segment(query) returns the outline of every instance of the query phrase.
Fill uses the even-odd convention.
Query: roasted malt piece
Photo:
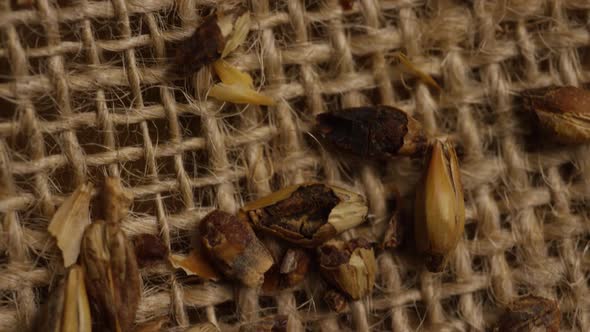
[[[554,137],[556,141],[568,144],[577,144],[590,142],[590,91],[572,86],[553,88],[548,91],[541,97],[535,97],[529,96],[531,106],[535,112],[543,128]]]
[[[322,275],[327,281],[353,300],[358,300],[371,292],[375,282],[376,264],[374,253],[370,244],[365,240],[361,238],[357,238],[347,242],[339,240],[330,240],[318,248],[320,267],[320,271]]]
[[[126,236],[117,223],[108,223],[100,220],[91,224],[86,230],[82,240],[81,255],[81,261],[85,271],[87,289],[92,309],[94,322],[100,325],[100,330],[107,331],[129,331],[133,324],[140,297],[140,277],[134,251]]]
[[[255,228],[293,243],[306,247],[315,247],[338,234],[344,231],[357,226],[365,221],[368,209],[364,197],[358,194],[330,185],[319,183],[307,183],[290,186],[282,189],[258,200],[247,204],[241,209],[239,215],[241,219],[252,223]]]
[[[261,285],[264,279],[263,274],[270,269],[273,264],[273,258],[269,252],[258,238],[248,223],[230,214],[217,210],[210,213],[202,219],[199,228],[201,239],[202,247],[212,261],[223,274],[233,279],[240,280],[246,287],[256,287]]]
[[[288,326],[289,316],[285,315],[275,315],[274,317],[266,318],[258,322],[250,324],[242,325],[239,331],[242,332],[288,332]]]
[[[405,112],[394,107],[380,105],[382,106],[373,106],[352,108],[331,112],[322,113],[317,116],[317,122],[316,131],[319,136],[330,144],[337,148],[362,158],[369,158],[381,160],[398,156],[420,156],[427,147],[427,139],[420,123]]]
[[[455,150],[450,143],[436,140],[433,144],[423,177],[417,188],[415,206],[415,223],[414,227],[416,249],[426,255],[428,269],[433,272],[439,272],[443,270],[447,263],[449,255],[455,248],[462,237],[464,230],[465,210],[463,192],[458,161]]]
[[[343,312],[348,306],[347,300],[343,294],[337,291],[333,290],[328,290],[324,295],[323,299],[329,308],[331,310],[337,313]]]
[[[225,46],[225,39],[218,24],[216,15],[210,15],[204,19],[203,23],[198,27],[192,36],[182,41],[176,50],[175,63],[175,67],[173,70],[179,74],[191,74],[198,71],[202,67],[212,63],[220,58]]]
[[[57,288],[50,295],[48,301],[42,308],[39,314],[33,325],[32,331],[37,332],[92,332],[92,322],[90,309],[85,285],[83,269],[78,265],[73,265],[67,270],[66,275]]]
[[[544,327],[546,332],[558,332],[560,327],[560,322],[561,314],[556,301],[536,296],[529,295],[516,300],[506,309],[494,331],[501,332],[516,332],[533,331],[535,328]]]
[[[298,248],[288,249],[278,264],[273,266],[265,275],[264,283],[262,289],[267,292],[273,292],[294,287],[304,280],[309,270],[310,264],[310,258],[305,250]]]
[[[168,249],[157,236],[150,234],[142,234],[133,238],[132,241],[135,252],[137,262],[139,267],[144,267],[149,265],[155,262],[165,260],[168,256]]]

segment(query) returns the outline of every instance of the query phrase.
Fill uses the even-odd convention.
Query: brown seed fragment
[[[427,147],[427,140],[420,123],[402,110],[393,107],[381,105],[373,107],[361,107],[345,109],[339,111],[323,113],[317,116],[317,132],[319,136],[335,147],[363,158],[384,159],[399,156],[416,156],[422,154]]]
[[[168,249],[162,242],[159,237],[151,234],[141,234],[141,235],[134,237],[132,241],[135,251],[137,261],[139,267],[144,267],[149,265],[157,261],[164,260],[168,255]]]
[[[273,259],[271,255],[261,242],[256,236],[249,224],[230,214],[216,210],[204,217],[199,226],[200,235],[203,248],[209,257],[222,273],[231,278],[239,280],[245,285],[249,287],[256,287],[262,284],[264,277],[264,273],[269,270],[273,263]]]
[[[173,70],[179,74],[191,74],[197,71],[202,67],[211,63],[220,58],[225,45],[225,39],[222,34],[221,30],[217,23],[217,19],[216,15],[210,15],[204,19],[203,23],[197,28],[193,35],[182,42],[177,49],[175,58],[176,68]]]
[[[53,292],[41,310],[33,325],[32,331],[37,332],[92,332],[92,322],[89,304],[84,279],[84,270],[78,265],[73,265],[67,270],[65,278]]]
[[[100,329],[111,331],[129,331],[133,324],[140,297],[140,278],[134,252],[126,236],[117,223],[107,223],[100,220],[91,224],[86,230],[82,240],[81,261],[85,271],[88,294],[92,305],[92,312],[96,323],[100,324]]]
[[[304,280],[309,269],[310,258],[306,251],[301,249],[288,249],[280,262],[280,265],[274,265],[265,275],[264,283],[262,289],[266,292],[272,292],[293,287],[299,284]]]
[[[287,332],[288,326],[289,316],[285,315],[276,315],[276,316],[264,319],[258,322],[250,324],[242,325],[239,331],[242,332]]]
[[[320,271],[326,280],[355,301],[370,293],[374,285],[375,280],[376,264],[373,250],[370,244],[362,238],[358,238],[347,242],[336,240],[330,240],[318,248],[320,267]]]
[[[559,143],[574,144],[586,143],[590,141],[590,91],[572,86],[567,86],[551,89],[541,96],[529,96],[531,105],[537,116],[542,127],[556,139]]]
[[[328,305],[329,309],[335,312],[339,313],[344,311],[348,306],[348,304],[346,298],[340,292],[333,290],[328,290],[325,294],[323,298],[326,304]]]
[[[532,331],[537,327],[544,327],[546,332],[558,332],[560,327],[560,322],[561,314],[556,301],[536,296],[529,295],[521,298],[513,302],[506,310],[494,331],[503,332]]]
[[[342,232],[358,225],[365,221],[368,209],[362,196],[337,187],[319,183],[308,183],[286,187],[270,195],[245,205],[240,211],[239,215],[241,219],[249,221],[258,229],[304,247],[314,247]]]
[[[101,195],[104,220],[107,222],[119,222],[127,216],[131,204],[133,200],[132,194],[124,188],[119,177],[106,177],[105,180]]]

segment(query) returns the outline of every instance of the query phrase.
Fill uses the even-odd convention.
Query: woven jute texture
[[[454,141],[461,160],[467,215],[465,235],[442,274],[427,273],[411,249],[378,253],[378,282],[371,296],[351,304],[343,314],[329,313],[320,297],[325,286],[315,271],[298,288],[270,296],[226,282],[198,282],[162,262],[141,270],[143,293],[137,316],[138,324],[166,316],[169,327],[176,330],[205,321],[215,322],[224,330],[236,330],[242,324],[278,314],[291,314],[292,329],[403,331],[478,331],[492,328],[506,304],[520,295],[533,294],[557,300],[562,312],[562,331],[590,331],[589,251],[590,147],[556,145],[535,129],[535,119],[523,108],[522,91],[559,85],[583,86],[590,83],[590,0],[455,0],[283,0],[219,1],[209,0],[0,1],[0,331],[25,331],[63,273],[60,252],[46,230],[55,209],[79,184],[90,181],[99,186],[105,175],[119,175],[134,195],[132,211],[122,224],[130,238],[147,233],[156,235],[175,253],[187,253],[195,227],[204,215],[215,208],[234,213],[244,203],[287,185],[318,179],[365,194],[370,204],[370,219],[365,226],[342,235],[346,238],[362,235],[379,241],[398,191],[410,205],[423,163],[405,158],[379,163],[350,159],[324,148],[310,132],[316,114],[345,107],[383,104],[401,107],[421,121],[429,134]],[[261,90],[279,101],[275,107],[238,106],[204,98],[214,81],[208,69],[183,77],[171,77],[168,70],[176,43],[191,35],[206,14],[245,7],[253,13],[249,39],[227,60],[250,72]],[[397,63],[397,51],[403,51],[414,64],[440,82],[442,93],[424,84]]]

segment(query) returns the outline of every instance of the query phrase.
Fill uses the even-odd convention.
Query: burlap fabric
[[[370,298],[353,303],[343,315],[328,312],[321,300],[323,283],[313,276],[298,288],[271,297],[224,282],[202,284],[173,271],[165,261],[143,270],[143,295],[136,322],[168,316],[170,327],[176,329],[209,320],[226,330],[237,329],[242,323],[277,314],[291,314],[293,327],[324,330],[473,331],[489,329],[497,320],[503,306],[519,294],[534,294],[557,299],[562,311],[562,331],[590,331],[589,248],[590,148],[555,146],[534,129],[534,119],[522,108],[521,91],[565,84],[581,86],[590,82],[590,0],[508,0],[488,1],[358,0],[346,11],[338,0],[267,0],[235,1],[189,0],[36,1],[32,4],[3,0],[0,9],[0,205],[2,239],[0,243],[0,331],[24,331],[62,272],[59,252],[45,229],[56,207],[79,184],[89,180],[99,185],[104,174],[119,175],[135,196],[132,214],[123,223],[129,237],[144,233],[157,234],[173,252],[186,252],[195,226],[213,207],[234,213],[242,203],[290,184],[316,179],[342,185],[367,195],[372,216],[367,226],[344,235],[379,239],[391,209],[390,201],[397,189],[410,203],[420,171],[420,162],[404,159],[378,164],[350,160],[326,151],[309,133],[315,114],[344,107],[383,104],[399,106],[419,119],[430,134],[454,140],[461,158],[467,210],[466,233],[444,274],[428,274],[409,250],[379,253],[377,286]],[[170,77],[167,71],[175,42],[189,36],[214,6],[227,10],[245,5],[252,10],[253,22],[248,40],[228,61],[250,71],[263,91],[279,100],[277,107],[264,108],[223,104],[203,97],[213,81],[207,69],[190,78]],[[402,50],[417,66],[441,82],[442,94],[403,72],[392,54]]]

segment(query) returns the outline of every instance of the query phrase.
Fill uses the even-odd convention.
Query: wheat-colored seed
[[[243,86],[247,88],[253,89],[253,80],[251,76],[246,72],[241,71],[235,67],[223,60],[218,60],[213,63],[214,69],[217,75],[223,83],[230,85],[239,85]]]
[[[456,246],[463,234],[464,228],[465,213],[463,192],[458,161],[455,150],[450,143],[436,140],[433,145],[429,161],[422,180],[417,189],[415,208],[415,236],[416,246],[418,250],[429,255],[429,260],[427,267],[432,271],[436,272],[444,269],[450,253]]]
[[[84,231],[90,223],[90,217],[89,206],[93,185],[90,183],[83,184],[76,189],[72,195],[65,200],[55,213],[50,222],[48,230],[56,239],[57,245],[61,250],[65,267],[69,267],[77,261],[80,251],[80,245]]]
[[[67,270],[65,278],[61,281],[59,285],[52,293],[47,302],[42,308],[39,315],[35,321],[32,330],[36,332],[91,332],[92,328],[91,314],[85,285],[84,270],[78,265],[73,265]]]
[[[275,105],[274,99],[259,93],[252,89],[236,84],[230,85],[223,83],[215,84],[210,90],[208,95],[221,101],[239,104],[249,104],[271,106]]]
[[[217,60],[213,65],[215,72],[222,82],[213,86],[208,95],[219,100],[239,104],[250,104],[271,106],[275,104],[273,99],[258,92],[253,89],[253,78],[246,72],[241,71],[230,64],[222,60]]]
[[[233,33],[230,37],[226,42],[224,49],[222,53],[221,58],[225,57],[239,47],[245,40],[249,32],[250,22],[250,13],[246,12],[237,19],[234,24],[234,28]]]

